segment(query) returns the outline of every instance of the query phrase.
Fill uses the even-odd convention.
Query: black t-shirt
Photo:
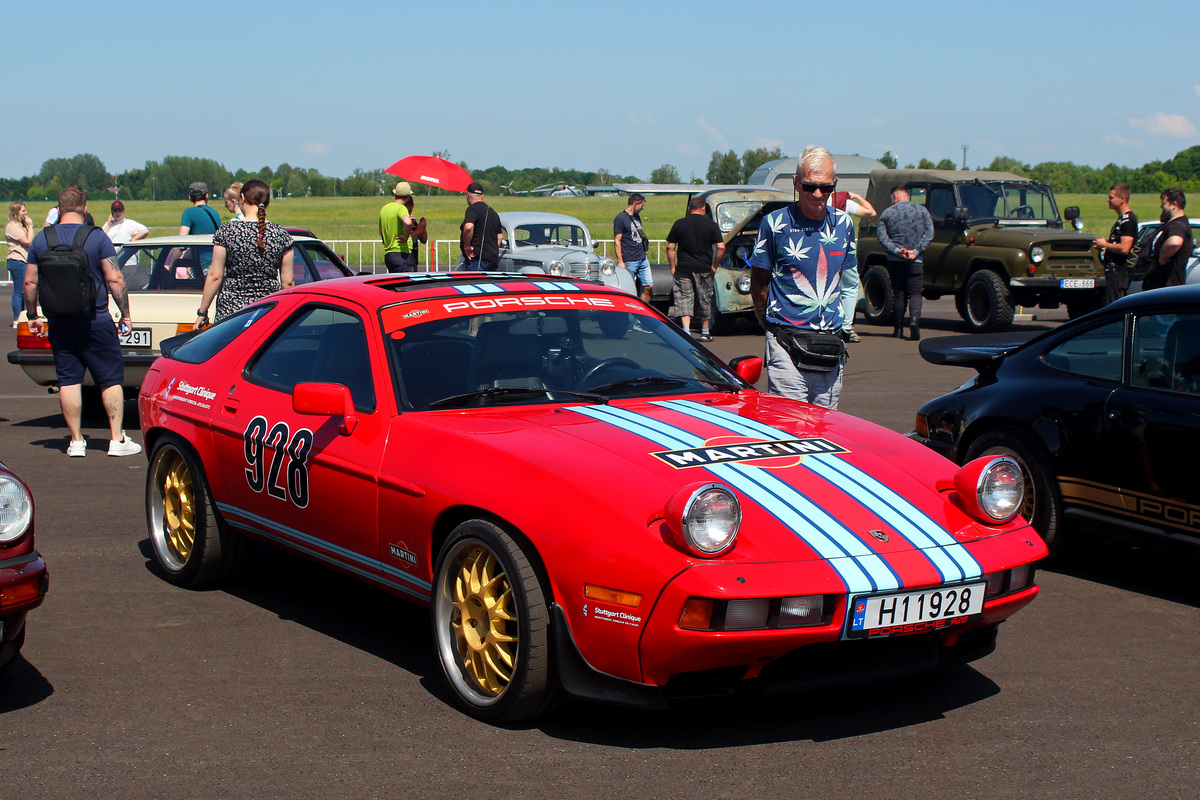
[[[1149,289],[1181,285],[1185,283],[1186,265],[1191,256],[1194,246],[1190,223],[1186,216],[1180,216],[1165,223],[1154,240],[1152,250],[1152,268],[1143,281],[1143,289]],[[1159,256],[1167,240],[1173,236],[1182,236],[1184,240],[1180,248],[1167,264],[1159,264]]]
[[[1132,237],[1136,242],[1138,224],[1137,219],[1133,212],[1129,211],[1119,217],[1114,224],[1106,241],[1117,245],[1124,236]],[[1119,269],[1125,267],[1129,254],[1118,254],[1109,249],[1104,249],[1103,262],[1105,266]]]
[[[487,262],[498,264],[499,260],[499,249],[497,241],[498,235],[503,231],[498,214],[482,201],[478,201],[467,207],[464,217],[463,226],[469,223],[474,225],[471,244],[475,249],[476,256]]]
[[[702,214],[688,213],[685,217],[675,221],[667,237],[667,242],[677,244],[677,271],[693,273],[711,272],[713,260],[713,247],[722,241],[722,236],[717,224]]]

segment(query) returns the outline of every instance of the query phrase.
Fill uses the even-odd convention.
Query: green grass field
[[[268,209],[268,218],[283,225],[310,229],[320,238],[332,240],[374,240],[378,234],[378,210],[388,199],[384,197],[313,198],[274,199]],[[486,199],[496,211],[538,211],[567,214],[578,218],[586,224],[595,239],[611,239],[611,221],[625,206],[624,198],[553,198],[497,196]],[[430,241],[456,239],[466,202],[463,195],[429,197],[417,196],[415,214],[428,218]],[[188,204],[180,201],[131,201],[126,204],[126,215],[150,227],[152,236],[173,235],[178,232],[179,219]],[[1063,194],[1056,196],[1060,209],[1073,205],[1080,206],[1085,231],[1102,236],[1107,235],[1115,216],[1107,207],[1105,195]],[[647,233],[651,239],[665,239],[672,223],[685,212],[683,196],[651,197],[642,215]],[[1140,221],[1157,219],[1159,214],[1158,194],[1133,195],[1131,204]],[[53,202],[29,202],[27,208],[36,228],[43,221]],[[98,225],[107,219],[110,200],[96,200],[88,206]],[[229,216],[219,201],[210,203],[225,219]]]

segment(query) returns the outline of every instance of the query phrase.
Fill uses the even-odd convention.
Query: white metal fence
[[[384,272],[383,244],[378,240],[325,240],[332,250],[344,259],[348,266],[357,271]],[[449,240],[436,240],[421,246],[420,263],[424,269],[434,271],[451,271],[459,262],[459,239]],[[651,263],[666,263],[663,254],[666,240],[651,240],[652,250]],[[610,258],[609,252],[614,244],[612,240],[599,240],[599,255]]]

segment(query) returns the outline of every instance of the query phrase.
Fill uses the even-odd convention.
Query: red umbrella
[[[390,166],[384,171],[404,179],[451,191],[465,193],[473,179],[468,172],[458,165],[439,157],[414,155],[401,159]]]

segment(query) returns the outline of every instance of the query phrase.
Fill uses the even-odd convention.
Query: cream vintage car
[[[132,330],[121,336],[125,368],[124,387],[135,390],[140,385],[150,364],[159,356],[161,341],[192,329],[212,251],[212,234],[148,238],[117,246],[117,260],[129,291]],[[345,277],[355,273],[320,239],[293,230],[294,248],[294,281],[298,285],[318,280]],[[56,386],[57,380],[48,338],[30,335],[23,311],[17,328],[17,350],[8,353],[8,362],[19,365],[37,385]],[[119,322],[118,310],[110,299],[109,311],[115,322]],[[91,386],[91,374],[86,373],[84,385]]]

